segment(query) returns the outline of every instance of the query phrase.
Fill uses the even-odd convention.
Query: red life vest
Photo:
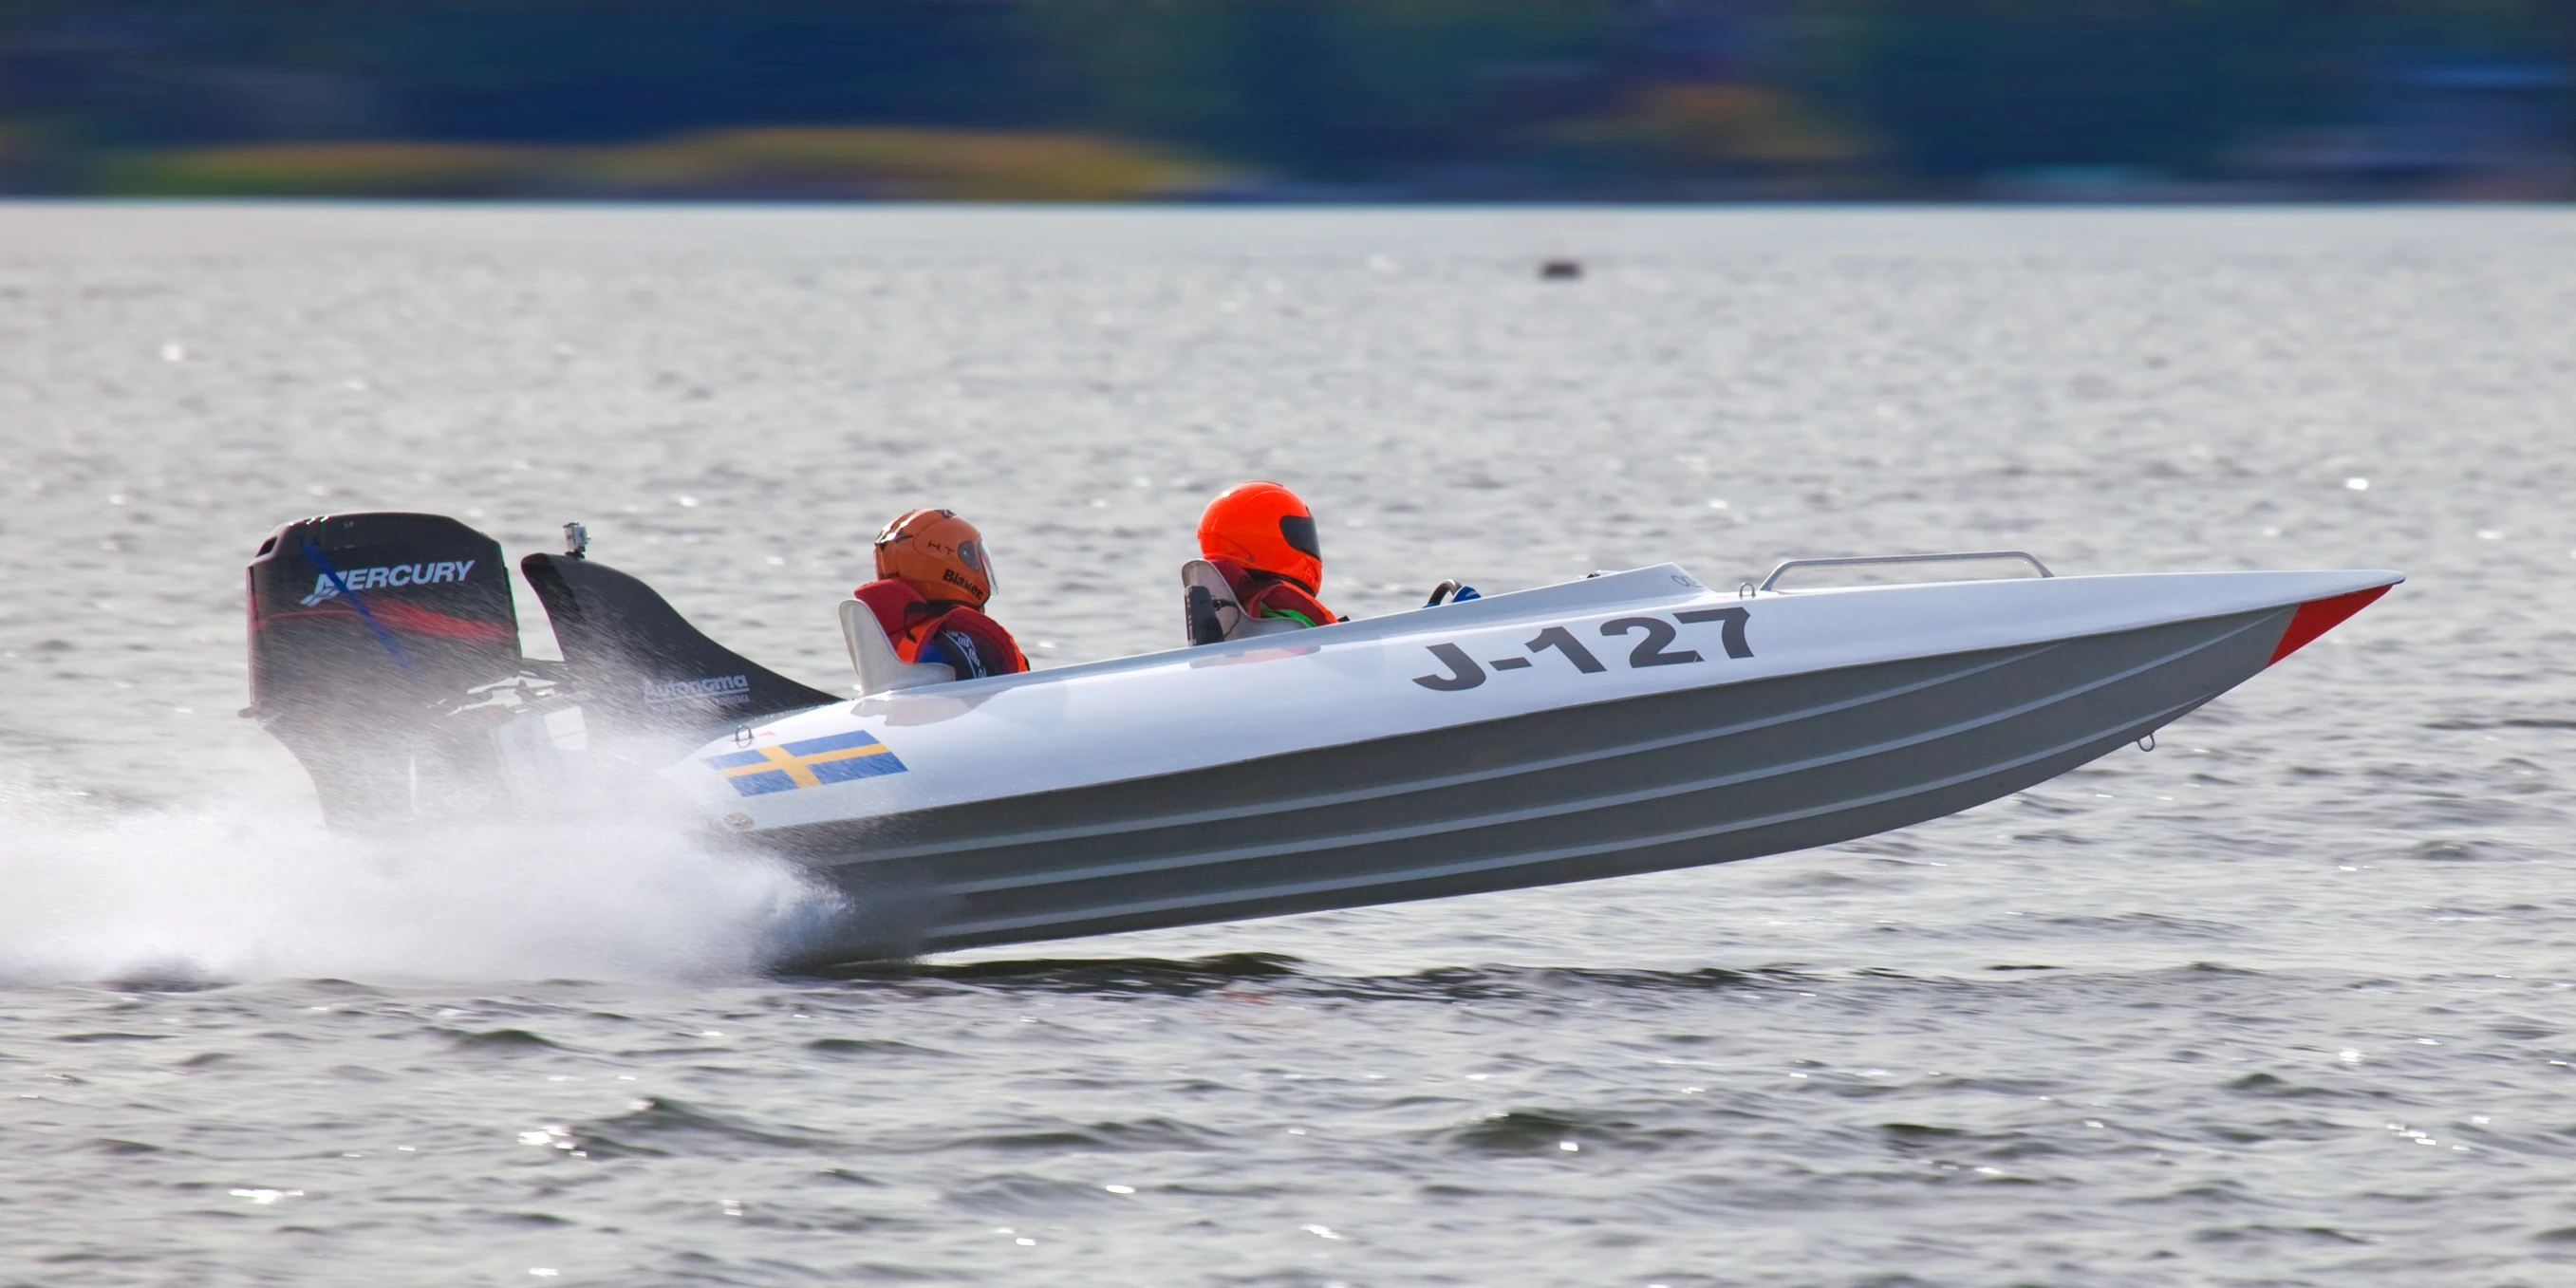
[[[1345,620],[1321,603],[1310,590],[1293,580],[1280,575],[1250,568],[1239,561],[1229,558],[1208,560],[1226,579],[1246,615],[1255,618],[1278,618],[1293,614],[1316,626],[1333,624]]]
[[[899,658],[908,663],[916,661],[925,644],[943,635],[957,638],[941,644],[939,652],[955,656],[960,642],[972,659],[981,664],[983,675],[1015,674],[1029,670],[1028,662],[1008,632],[994,620],[971,607],[948,601],[929,601],[902,580],[882,579],[857,587],[853,596],[867,605],[883,627]],[[960,680],[977,677],[960,673]]]

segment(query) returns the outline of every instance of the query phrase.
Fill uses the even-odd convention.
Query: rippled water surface
[[[1384,1285],[2539,1285],[2576,1282],[2576,916],[2569,848],[2576,544],[2576,217],[2558,211],[1052,211],[0,206],[0,1194],[0,1282]],[[1836,848],[1657,877],[966,955],[842,978],[769,978],[760,965],[811,903],[792,873],[694,852],[648,817],[360,840],[323,833],[299,768],[244,720],[240,565],[278,521],[327,509],[444,510],[530,552],[570,518],[720,639],[818,685],[843,683],[833,616],[884,517],[918,503],[954,505],[983,524],[1003,572],[997,609],[1044,666],[1160,647],[1175,631],[1170,574],[1206,494],[1247,475],[1294,483],[1322,512],[1332,603],[1359,616],[1405,607],[1443,575],[1504,589],[1671,558],[1724,583],[1794,555],[2018,545],[2069,571],[2388,565],[2412,578],[2377,607],[2136,751],[1961,816]],[[1582,281],[1537,280],[1550,254],[1582,256]]]

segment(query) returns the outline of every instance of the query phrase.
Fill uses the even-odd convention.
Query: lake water
[[[0,205],[0,1152],[0,1282],[25,1283],[1512,1285],[2538,1285],[2576,1281],[2576,918],[2568,751],[2576,721],[2576,215],[2562,210],[1049,210]],[[760,966],[808,897],[789,872],[696,853],[644,819],[358,841],[322,832],[302,771],[245,720],[240,566],[278,522],[331,509],[453,512],[527,553],[571,519],[720,640],[813,684],[846,684],[834,615],[889,514],[952,505],[982,524],[1002,573],[995,609],[1043,667],[1176,643],[1172,571],[1208,494],[1255,475],[1290,481],[1322,515],[1330,603],[1362,617],[1411,604],[1444,575],[1500,590],[1672,558],[1723,585],[1791,556],[2020,546],[2067,572],[2387,565],[2412,579],[2362,616],[2137,750],[1966,814],[1854,845],[1648,878],[965,955],[851,978],[770,978]],[[1547,255],[1580,256],[1581,281],[1538,280]]]

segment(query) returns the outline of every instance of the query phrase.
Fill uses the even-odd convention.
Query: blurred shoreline
[[[2126,0],[1019,0],[633,0],[523,0],[504,7],[403,0],[319,9],[246,0],[22,0],[0,8],[0,195],[553,199],[1312,202],[2242,201],[2545,200],[2576,197],[2576,7],[2552,0],[2381,0],[2366,6],[2259,0],[2142,7]]]
[[[1317,181],[1235,167],[1150,143],[1093,135],[888,128],[784,127],[700,132],[641,143],[586,147],[387,139],[243,143],[135,152],[102,164],[93,183],[66,189],[0,190],[0,195],[156,199],[290,198],[554,201],[669,201],[1356,204],[2058,203],[2166,205],[2367,202],[2543,202],[2576,199],[2576,170],[2564,157],[2521,157],[2508,164],[2398,178],[2339,173],[2205,179],[2138,167],[2035,167],[1998,173],[1970,183],[1930,184],[1871,174],[1635,176],[1613,181],[1570,181],[1542,172],[1425,173],[1346,182]]]

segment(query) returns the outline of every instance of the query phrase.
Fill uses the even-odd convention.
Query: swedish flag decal
[[[903,772],[907,768],[885,745],[863,730],[849,733],[770,746],[705,758],[705,763],[729,780],[739,795],[752,796]]]

